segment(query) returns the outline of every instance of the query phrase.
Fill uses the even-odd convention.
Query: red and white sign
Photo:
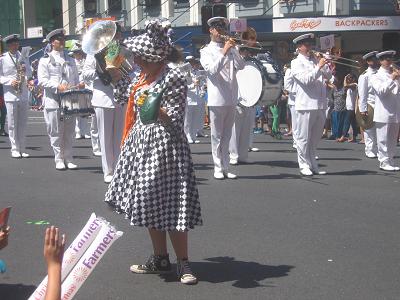
[[[337,31],[355,31],[386,30],[400,30],[400,16],[382,16],[372,17],[367,16],[365,17],[335,17],[305,18],[295,18],[273,19],[273,32],[322,32],[326,31],[330,32]]]
[[[233,18],[231,19],[230,20],[230,32],[245,32],[247,29],[247,19],[241,19]]]

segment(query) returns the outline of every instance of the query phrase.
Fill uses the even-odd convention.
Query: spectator
[[[334,83],[333,94],[333,98],[334,106],[332,114],[332,134],[336,139],[337,142],[343,142],[346,140],[345,135],[343,131],[346,112],[346,99],[344,90],[343,85],[343,81],[335,77]]]
[[[8,238],[10,229],[9,225],[6,229],[2,230],[0,230],[0,250],[1,250],[7,246],[8,244]]]
[[[59,229],[53,226],[46,229],[44,243],[44,256],[47,264],[48,276],[48,280],[45,298],[45,300],[57,300],[61,299],[61,269],[64,251],[65,243],[65,235],[60,236]]]
[[[346,95],[346,112],[344,125],[343,132],[348,137],[348,132],[351,124],[352,130],[352,138],[349,138],[348,142],[356,142],[356,138],[358,134],[358,127],[355,116],[355,103],[357,95],[357,85],[355,76],[350,73],[345,76],[344,81],[344,88]]]

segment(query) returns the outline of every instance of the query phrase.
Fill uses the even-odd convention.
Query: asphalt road
[[[321,169],[328,171],[328,175],[305,179],[299,175],[295,154],[289,140],[274,140],[268,135],[255,135],[255,145],[262,151],[250,154],[250,163],[232,168],[240,179],[219,181],[213,180],[209,138],[201,138],[201,144],[193,145],[192,149],[202,206],[204,225],[190,232],[190,257],[193,268],[201,281],[195,286],[183,286],[172,276],[136,275],[129,272],[130,264],[145,262],[152,249],[146,230],[132,227],[122,216],[109,211],[103,200],[107,186],[103,183],[99,158],[92,156],[89,140],[77,140],[73,147],[79,170],[56,171],[41,112],[30,112],[27,144],[31,157],[27,159],[11,159],[8,139],[0,137],[0,208],[9,205],[13,207],[10,223],[12,230],[8,247],[0,252],[0,258],[7,262],[8,271],[0,276],[0,299],[27,299],[46,274],[46,270],[42,254],[45,225],[33,225],[26,222],[44,220],[62,228],[71,242],[86,222],[92,212],[104,217],[125,233],[109,250],[79,291],[75,299],[292,299],[296,300],[363,299],[400,299],[400,174],[380,171],[376,160],[367,159],[363,154],[363,145],[321,140],[319,151]]]

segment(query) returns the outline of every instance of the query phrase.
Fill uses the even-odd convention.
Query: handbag
[[[159,112],[161,104],[163,94],[166,89],[166,87],[165,87],[158,93],[154,93],[156,92],[149,93],[144,101],[143,105],[140,107],[140,111],[139,113],[141,122],[145,125],[151,124],[156,122],[158,120]]]

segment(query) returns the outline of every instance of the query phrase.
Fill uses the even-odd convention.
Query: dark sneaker
[[[141,274],[163,274],[170,273],[172,269],[171,270],[171,265],[170,263],[168,254],[164,256],[158,255],[151,255],[145,264],[139,265],[133,265],[130,267],[130,271],[134,273]]]
[[[177,275],[181,282],[181,283],[190,285],[192,284],[196,284],[198,281],[194,274],[193,273],[189,265],[189,263],[187,259],[183,259],[181,260],[177,260]]]

